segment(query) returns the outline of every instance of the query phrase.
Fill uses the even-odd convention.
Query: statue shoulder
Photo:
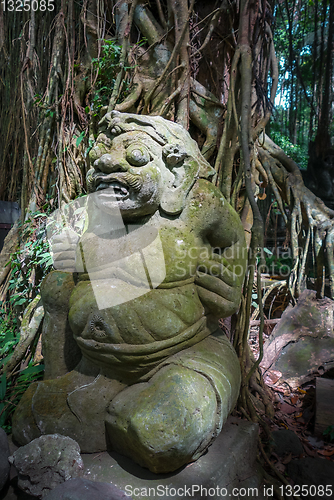
[[[217,187],[209,181],[205,179],[198,179],[195,183],[188,195],[182,216],[187,218],[196,216],[202,218],[203,215],[206,219],[210,214],[215,218],[220,217],[222,212],[230,209],[230,207],[223,195]]]

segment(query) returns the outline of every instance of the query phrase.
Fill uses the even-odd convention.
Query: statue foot
[[[132,458],[141,465],[156,473],[164,473],[173,471],[199,457],[215,437],[218,410],[215,391],[206,377],[191,369],[172,364],[164,367],[147,382],[134,385],[125,389],[112,400],[106,419],[106,426],[112,449]]]

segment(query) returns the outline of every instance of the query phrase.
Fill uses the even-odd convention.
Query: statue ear
[[[182,145],[176,144],[167,144],[163,147],[162,154],[165,161],[165,162],[170,170],[176,165],[182,161],[183,159],[187,157],[187,154],[185,150]]]
[[[94,191],[94,180],[93,173],[95,173],[95,169],[94,168],[90,168],[87,173],[86,176],[86,180],[88,194]]]
[[[163,149],[162,153],[165,162],[168,168],[174,176],[173,180],[164,186],[164,188],[161,200],[161,207],[168,215],[176,215],[182,212],[188,194],[198,177],[199,167],[198,163],[189,156],[182,145],[176,144],[177,145],[167,144]]]
[[[191,154],[187,153],[183,145],[177,144],[168,144],[163,147],[162,154],[167,167],[174,176],[173,181],[166,181],[161,201],[161,207],[167,214],[176,215],[182,211],[185,205],[187,195],[195,183],[197,179],[201,178],[211,180],[216,172],[201,154],[196,145],[197,152],[192,147]]]

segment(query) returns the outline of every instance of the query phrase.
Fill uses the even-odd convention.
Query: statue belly
[[[99,309],[95,296],[92,285],[89,281],[80,281],[71,295],[69,318],[70,324],[76,340],[84,355],[97,364],[111,368],[125,366],[129,369],[129,364],[136,367],[145,366],[144,372],[151,368],[166,357],[198,342],[210,334],[204,313],[204,309],[198,297],[194,283],[168,289],[155,289],[132,300],[109,308]],[[99,286],[101,293],[108,294],[111,290],[120,288],[129,285],[109,279],[99,281]]]

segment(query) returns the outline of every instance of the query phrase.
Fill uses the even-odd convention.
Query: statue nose
[[[98,159],[93,164],[95,169],[107,174],[114,172],[124,172],[128,170],[129,166],[124,158],[117,158],[117,156],[109,154],[104,154]]]

